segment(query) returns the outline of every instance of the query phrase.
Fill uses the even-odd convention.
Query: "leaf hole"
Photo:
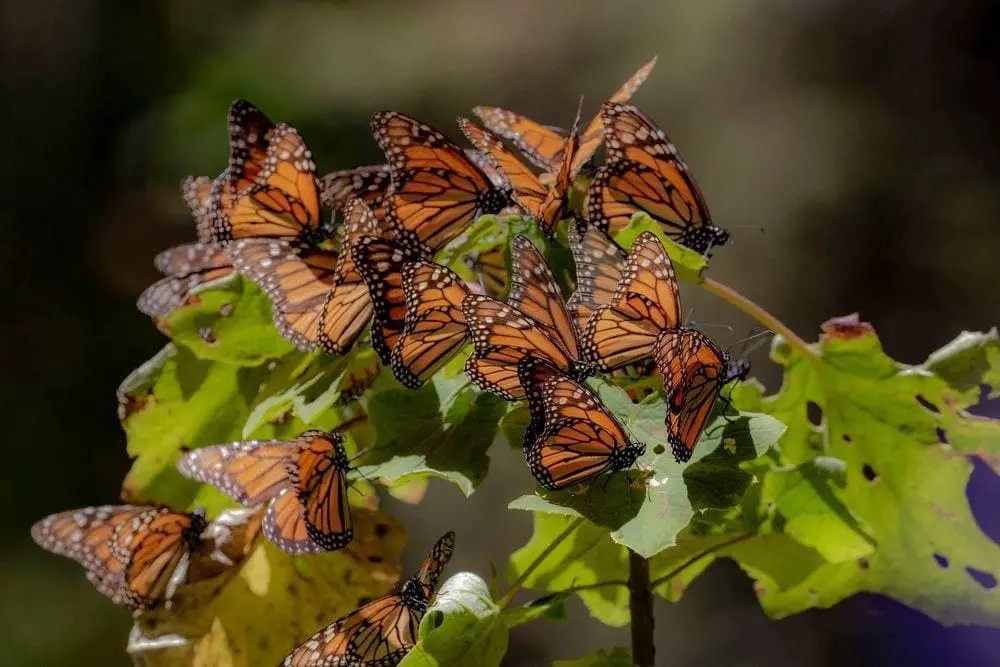
[[[654,454],[659,455],[663,454],[666,450],[665,446],[661,444],[657,444],[653,449]]]
[[[868,559],[864,557],[858,558],[858,565],[861,570],[866,571],[870,568],[870,563]]]
[[[843,434],[842,437],[843,441],[847,443],[851,443],[853,441],[850,435],[846,434]]]
[[[917,394],[915,397],[918,403],[926,409],[931,412],[935,414],[940,414],[940,409],[933,403],[928,400],[921,394]]]
[[[973,467],[966,488],[966,494],[970,510],[979,529],[996,544],[1000,545],[1000,513],[996,512],[996,508],[1000,505],[1000,476],[978,457],[970,457]]]
[[[807,401],[806,406],[806,414],[809,421],[813,426],[818,427],[822,425],[823,419],[823,410],[818,404],[812,401]]]
[[[384,538],[389,532],[389,528],[388,524],[382,523],[377,523],[374,527],[374,532],[377,538]]]
[[[432,628],[436,629],[442,625],[444,616],[443,612],[439,610],[434,610],[430,615],[430,621]]]
[[[223,317],[229,317],[233,314],[234,310],[234,305],[230,302],[226,302],[221,305],[219,309],[219,315]]]
[[[878,475],[874,469],[868,464],[864,464],[862,468],[862,472],[866,480],[871,483],[874,483],[878,481]]]
[[[377,564],[382,563],[384,559],[381,556],[377,555],[371,555],[367,557],[368,562],[375,564]]]
[[[937,427],[935,430],[939,443],[949,445],[946,432],[942,427]]]
[[[204,343],[209,344],[214,344],[217,342],[217,338],[215,334],[211,328],[203,327],[198,329],[199,336]]]
[[[933,556],[938,566],[942,568],[949,568],[949,562],[948,558],[943,555],[939,553],[934,553]]]
[[[966,571],[973,580],[982,587],[989,590],[995,588],[997,584],[997,580],[995,576],[988,572],[969,567],[965,567]]]

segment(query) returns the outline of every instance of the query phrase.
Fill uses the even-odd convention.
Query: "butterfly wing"
[[[287,553],[294,555],[309,554],[326,552],[325,548],[318,544],[312,539],[306,519],[306,508],[293,488],[284,488],[268,506],[262,524],[262,529],[267,539]]]
[[[637,210],[645,211],[659,222],[667,235],[682,244],[704,253],[714,246],[728,241],[728,233],[712,224],[707,205],[702,194],[689,170],[665,132],[632,105],[605,103],[601,113],[608,156],[607,163],[596,175],[588,191],[587,209],[590,220],[604,230],[613,232],[623,227]]]
[[[148,507],[126,505],[118,506],[107,505],[62,512],[48,516],[33,525],[31,531],[32,538],[41,547],[55,554],[70,558],[83,566],[87,577],[99,591],[119,604],[126,604],[120,594],[125,565],[117,558],[112,546],[111,538],[117,526],[147,511]]]
[[[286,123],[279,123],[269,132],[264,165],[251,186],[239,191],[227,219],[225,228],[216,230],[217,235],[224,240],[248,238],[276,238],[307,242],[316,234],[321,222],[319,193],[312,154],[297,131]]]
[[[520,384],[515,364],[490,361],[491,357],[495,357],[498,353],[488,350],[483,352],[483,359],[474,354],[467,359],[464,369],[471,381],[481,388],[509,401],[517,401],[525,399],[525,393]]]
[[[679,292],[671,261],[661,243],[652,233],[644,232],[633,242],[624,271],[610,305],[599,307],[590,317],[583,337],[586,357],[596,362],[604,370],[612,370],[632,364],[650,356],[661,331],[676,328],[680,322]]]
[[[474,124],[466,118],[458,118],[458,125],[469,141],[491,161],[499,171],[505,181],[513,187],[513,197],[515,202],[529,214],[538,219],[542,211],[542,205],[548,194],[548,189],[541,183],[536,175],[527,167],[495,136]]]
[[[478,276],[487,294],[496,298],[504,294],[507,288],[508,276],[504,256],[504,251],[502,245],[497,247],[484,251],[466,258],[466,263]]]
[[[565,137],[562,131],[542,125],[520,114],[496,107],[476,106],[472,110],[489,130],[512,142],[527,159],[537,166],[550,172],[556,171],[562,159],[565,146]]]
[[[466,341],[468,329],[460,305],[469,292],[462,279],[446,267],[424,260],[408,262],[402,269],[402,285],[406,300],[406,313],[404,330],[392,352],[391,367],[395,376],[407,387],[417,388],[458,352]]]
[[[580,137],[580,147],[572,161],[572,168],[574,175],[579,172],[586,163],[591,159],[604,138],[604,132],[601,116],[597,115],[586,127]],[[627,102],[648,77],[656,63],[657,58],[655,57],[640,68],[609,98],[608,102],[621,103]]]
[[[387,216],[394,235],[405,246],[427,257],[462,232],[477,215],[498,212],[508,205],[509,195],[494,187],[487,176],[470,160],[463,150],[439,132],[414,119],[399,113],[386,111],[373,114],[372,132],[386,156],[392,170],[393,182],[386,197]]]
[[[320,335],[320,319],[334,280],[338,259],[335,253],[319,250],[299,250],[287,242],[276,239],[257,238],[238,241],[225,248],[236,270],[251,279],[267,294],[272,304],[274,322],[280,333],[300,350],[307,351],[315,347]]]
[[[154,261],[158,270],[166,276],[143,291],[137,302],[137,308],[143,313],[155,319],[165,318],[178,308],[190,302],[192,290],[202,284],[223,278],[231,274],[233,269],[232,265],[222,246],[218,244],[193,243],[174,247],[159,254]]]
[[[351,199],[359,198],[371,206],[376,207],[385,194],[391,181],[391,172],[389,166],[384,164],[377,164],[358,167],[329,173],[319,178],[318,185],[322,204],[335,210],[342,210]]]
[[[179,568],[186,568],[186,562],[192,546],[199,543],[206,524],[203,516],[171,511],[167,508],[151,508],[118,525],[112,538],[112,543],[117,551],[119,560],[125,564],[123,593],[127,605],[135,609],[150,609],[172,594],[173,578]]]
[[[400,595],[392,594],[373,601],[335,621],[309,638],[293,651],[281,664],[285,667],[315,667],[319,665],[330,667],[377,667],[395,665],[406,655],[416,642],[419,624],[424,612],[408,607]]]
[[[345,224],[340,256],[337,264],[332,288],[328,293],[322,311],[319,327],[319,340],[323,349],[330,354],[343,354],[354,342],[371,319],[373,308],[366,284],[355,260],[355,246],[365,237],[375,238],[380,234],[376,215],[364,201],[354,198],[344,204]]]
[[[423,585],[433,590],[437,588],[439,578],[442,571],[452,557],[455,545],[455,535],[454,531],[449,531],[437,541],[418,572],[416,579]]]
[[[592,312],[601,306],[610,304],[620,280],[626,269],[627,255],[611,238],[595,227],[584,222],[579,222],[569,227],[569,243],[573,256],[576,269],[577,286],[567,303],[567,309],[575,319],[579,331],[585,331],[587,322]]]
[[[337,550],[347,545],[353,537],[352,523],[347,495],[347,483],[346,474],[350,468],[343,446],[343,437],[336,433],[329,434],[318,431],[307,431],[296,439],[299,449],[295,463],[296,494],[303,505],[306,530],[313,541],[326,550]]]
[[[182,475],[200,482],[212,485],[231,499],[245,506],[255,506],[275,498],[284,490],[290,487],[289,470],[296,452],[294,443],[286,441],[263,440],[239,442],[204,447],[185,454],[178,461],[177,466]]]
[[[525,436],[524,446],[529,467],[536,480],[546,489],[560,489],[584,482],[605,472],[629,467],[644,450],[643,446],[631,442],[624,429],[595,394],[551,364],[542,360],[527,358],[518,365],[519,380],[526,391],[531,418]]]
[[[402,284],[402,268],[405,263],[419,258],[418,252],[392,241],[371,237],[364,237],[354,246],[352,251],[359,272],[368,288],[368,293],[373,306],[374,318],[371,335],[373,346],[383,364],[390,365],[392,351],[405,327],[406,299]]]
[[[582,105],[582,97],[569,136],[566,141],[562,159],[555,174],[555,181],[540,204],[536,219],[547,236],[554,237],[556,230],[556,225],[563,218],[568,206],[569,193],[577,173],[573,167],[580,145],[580,140],[577,133]]]
[[[208,243],[212,241],[210,210],[212,179],[204,176],[188,176],[182,181],[181,188],[183,200],[190,210],[195,221],[198,241],[204,243]]]
[[[680,462],[689,460],[711,413],[724,382],[728,380],[726,373],[727,364],[723,352],[703,334],[695,330],[684,329],[664,332],[657,342],[654,352],[656,365],[664,379],[664,386],[668,394],[668,408],[665,420],[668,431],[668,440],[675,458]]]

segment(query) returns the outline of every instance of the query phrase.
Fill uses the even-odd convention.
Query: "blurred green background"
[[[1000,43],[996,38],[1000,5],[988,0],[904,2],[851,0],[571,1],[310,2],[15,0],[2,6],[4,149],[0,262],[5,307],[0,322],[1,391],[6,457],[0,488],[6,518],[0,535],[0,627],[4,627],[4,665],[124,665],[128,615],[92,590],[77,566],[32,546],[27,527],[47,512],[115,500],[127,462],[115,412],[114,390],[122,377],[162,346],[164,339],[134,307],[135,296],[156,277],[150,260],[158,250],[193,237],[192,223],[178,195],[178,181],[189,173],[215,175],[226,163],[226,105],[240,95],[301,129],[322,172],[382,160],[367,128],[371,112],[387,108],[408,112],[457,136],[453,120],[476,104],[504,105],[549,124],[568,125],[581,92],[589,114],[642,63],[657,54],[660,62],[634,101],[670,132],[702,184],[717,223],[733,232],[734,244],[716,251],[711,274],[748,294],[809,339],[829,316],[857,311],[876,326],[890,355],[914,363],[962,329],[984,329],[998,322],[997,251],[1000,246]],[[758,610],[748,579],[725,563],[715,565],[678,605],[657,601],[659,654],[664,665],[996,664],[1000,634],[982,629],[946,629],[881,597],[858,597],[829,610],[772,623]],[[451,570],[472,569],[485,576],[530,535],[530,517],[502,509],[523,479],[516,456],[495,452],[493,473],[480,492],[466,502],[454,487],[436,483],[420,507],[388,506],[411,530],[410,567],[445,528],[458,530],[459,550]],[[568,624],[531,626],[515,632],[507,665],[539,665],[628,641],[627,631],[600,627],[575,603]],[[709,331],[731,345],[748,334],[753,324],[710,296],[689,292],[685,304],[698,324],[731,325]],[[758,349],[755,373],[773,386],[776,372]]]

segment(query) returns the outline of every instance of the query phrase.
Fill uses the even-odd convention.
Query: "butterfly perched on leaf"
[[[245,441],[200,448],[183,456],[177,463],[178,470],[185,476],[200,482],[210,484],[238,503],[249,507],[268,503],[263,522],[263,531],[267,538],[281,549],[292,554],[317,553],[340,549],[349,544],[353,536],[346,477],[349,467],[341,434],[308,431],[291,441]]]
[[[576,133],[580,114],[578,109],[563,155],[563,159],[555,175],[555,180],[551,187],[545,186],[529,167],[525,165],[496,137],[462,117],[458,119],[459,127],[469,140],[493,162],[501,176],[513,187],[513,200],[535,219],[544,232],[551,237],[555,232],[556,225],[567,211],[569,191],[577,172],[573,168],[574,157],[579,146],[579,138]]]
[[[603,473],[629,469],[645,451],[645,444],[632,441],[625,429],[590,389],[569,377],[563,371],[547,361],[526,356],[518,365],[519,382],[525,389],[529,405],[530,419],[523,446],[530,471],[540,485],[551,490],[558,490],[589,481]]]
[[[571,132],[568,137],[560,130],[542,125],[519,114],[496,107],[478,106],[472,110],[489,130],[512,142],[527,159],[547,172],[558,173],[564,162],[569,140],[577,133]],[[575,176],[590,161],[603,139],[601,119],[597,115],[586,127],[579,137],[579,146],[569,161],[569,168]],[[655,57],[633,74],[609,99],[613,102],[627,102],[650,74],[657,61]]]
[[[405,387],[416,388],[424,383],[462,348],[468,338],[468,329],[462,310],[462,302],[471,292],[459,276],[446,267],[424,260],[407,262],[401,270],[402,286],[406,301],[406,312],[403,331],[393,348],[390,364],[393,373]]]
[[[191,553],[200,547],[206,524],[203,514],[178,512],[162,507],[126,505],[114,505],[85,508],[53,514],[34,524],[31,530],[32,538],[44,549],[75,560],[83,566],[87,577],[99,591],[117,604],[139,611],[150,609],[171,598],[175,587],[182,582]]]
[[[703,333],[689,328],[664,333],[657,341],[653,351],[656,366],[662,374],[667,396],[667,413],[665,421],[672,452],[678,461],[689,460],[724,385],[730,382],[745,379],[749,372],[749,365],[744,361],[732,362],[727,355]]]
[[[579,330],[584,331],[590,316],[596,309],[610,303],[626,266],[627,254],[615,241],[599,229],[583,221],[578,221],[569,226],[568,235],[569,244],[574,260],[577,286],[567,302],[567,308],[576,320]]]
[[[591,223],[610,233],[615,233],[625,227],[636,212],[643,211],[659,222],[668,237],[703,254],[728,241],[728,232],[712,224],[707,204],[698,186],[674,145],[663,131],[633,105],[608,102],[601,109],[607,154],[606,163],[596,173],[587,193],[587,217]]]
[[[678,286],[670,259],[659,239],[651,232],[644,232],[633,242],[617,287],[609,302],[592,312],[583,336],[586,356],[606,372],[646,363],[651,359],[662,376],[668,399],[667,435],[676,459],[684,461],[689,459],[723,385],[727,382],[745,377],[749,368],[742,364],[731,364],[728,358],[706,335],[694,330],[681,328],[681,315]]]
[[[153,264],[164,277],[144,290],[137,302],[137,308],[143,313],[151,317],[158,327],[164,328],[163,320],[178,308],[190,303],[192,290],[202,284],[229,276],[232,272],[232,266],[221,245],[212,237],[210,220],[212,213],[209,195],[213,181],[206,177],[188,177],[182,183],[182,196],[195,219],[198,242],[173,247],[159,254]],[[216,178],[217,182],[227,177],[225,173]]]
[[[474,344],[475,353],[466,364],[466,372],[478,386],[509,400],[521,400],[525,394],[518,377],[517,366],[522,358],[530,356],[548,360],[577,379],[590,375],[593,366],[584,359],[576,325],[569,313],[559,287],[543,256],[526,237],[518,235],[511,241],[511,289],[506,304],[486,296],[471,295],[463,301],[462,310]]]
[[[360,239],[352,250],[357,270],[367,287],[369,299],[373,309],[371,333],[371,343],[383,364],[391,366],[393,350],[405,327],[406,311],[406,295],[403,288],[402,270],[405,264],[421,258],[421,254],[413,248],[389,239],[368,236]]]
[[[230,105],[227,121],[229,151],[228,164],[221,177],[214,181],[210,190],[211,209],[209,219],[212,237],[218,240],[230,240],[230,225],[229,216],[238,194],[257,184],[267,158],[268,137],[275,124],[266,114],[247,100],[237,99]]]
[[[436,130],[408,116],[392,111],[374,113],[371,124],[372,133],[385,154],[392,172],[392,183],[384,201],[389,227],[396,241],[422,258],[428,258],[462,232],[479,215],[497,213],[511,204],[510,192],[497,187],[490,178],[460,147]]]
[[[283,667],[391,667],[398,664],[416,644],[420,622],[434,599],[440,575],[453,553],[456,534],[449,532],[440,538],[416,575],[400,582],[392,593],[368,603],[333,622],[307,639],[282,661]]]

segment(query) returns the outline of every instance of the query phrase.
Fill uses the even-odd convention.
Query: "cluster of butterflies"
[[[417,388],[472,341],[465,372],[477,386],[510,401],[527,400],[530,418],[522,445],[531,474],[546,489],[563,489],[633,465],[645,451],[583,381],[596,373],[661,374],[666,392],[668,441],[677,460],[688,461],[723,386],[747,373],[701,332],[682,327],[677,282],[668,254],[655,234],[641,233],[626,252],[612,238],[639,210],[649,214],[669,237],[704,254],[728,240],[728,233],[712,224],[700,191],[666,134],[628,101],[652,70],[655,59],[636,72],[581,132],[579,110],[568,134],[490,106],[474,109],[486,128],[460,118],[459,127],[475,148],[465,150],[434,129],[396,111],[375,113],[371,129],[388,162],[317,176],[311,152],[297,131],[241,99],[229,109],[229,165],[216,179],[188,178],[182,192],[196,220],[198,243],[171,248],[157,257],[155,266],[166,276],[144,292],[137,305],[164,329],[171,312],[196,300],[193,288],[237,271],[257,283],[271,299],[277,329],[298,348],[342,355],[367,331],[380,360],[407,387]],[[202,447],[183,456],[177,464],[182,475],[214,486],[242,506],[258,508],[261,533],[291,555],[344,549],[353,538],[348,492],[351,465],[339,434],[309,431],[290,441],[248,441]],[[118,603],[142,611],[169,600],[192,556],[204,551],[205,516],[161,507],[105,506],[55,514],[36,524],[31,533],[42,547],[80,562],[97,588]],[[309,638],[286,659],[285,665],[394,665],[414,644],[418,625],[454,545],[453,533],[440,539],[419,573],[391,593],[352,612]],[[576,268],[576,289],[566,301],[543,253],[524,235],[509,242],[509,277],[502,247],[476,258],[483,284],[473,285],[433,259],[438,251],[460,236],[477,217],[510,209],[531,216],[548,239],[556,238],[563,220]],[[569,197],[575,182],[603,141],[607,162],[592,175],[582,217],[569,210]],[[550,176],[539,176],[500,140],[505,139]],[[342,213],[339,228],[324,221],[324,207]]]

